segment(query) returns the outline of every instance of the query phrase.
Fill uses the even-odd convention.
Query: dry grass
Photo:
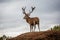
[[[14,38],[8,40],[60,40],[60,31],[44,31],[42,32],[30,32],[22,34]]]

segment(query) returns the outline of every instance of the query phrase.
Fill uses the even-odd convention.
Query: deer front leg
[[[30,24],[30,32],[32,32],[32,26]]]
[[[31,24],[30,26],[30,33],[31,31]]]
[[[33,26],[31,24],[30,26],[30,32],[34,31],[33,30]]]

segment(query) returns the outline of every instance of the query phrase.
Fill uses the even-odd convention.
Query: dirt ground
[[[30,32],[19,35],[18,36],[8,40],[60,40],[60,31],[42,31],[40,32]]]

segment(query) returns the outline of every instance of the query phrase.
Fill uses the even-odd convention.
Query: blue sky
[[[31,10],[31,6],[35,6],[36,8],[33,12],[32,14],[31,12],[31,17],[36,17],[34,16],[39,17],[40,21],[41,26],[40,24],[41,31],[44,30],[42,31],[50,29],[52,26],[60,24],[59,20],[60,22],[60,0],[0,0],[0,35],[6,34],[4,35],[12,36],[12,33],[14,37],[15,36],[21,33],[28,32],[29,32],[29,24],[27,23],[26,22],[23,18],[24,16],[22,12],[22,9],[21,8],[25,6],[27,7],[26,10],[28,13],[28,10]],[[37,28],[36,30],[38,30]]]

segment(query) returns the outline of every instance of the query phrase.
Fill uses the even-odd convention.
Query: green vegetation
[[[6,35],[2,35],[4,36],[0,37],[0,40],[2,40],[6,39],[7,40],[13,38],[11,37],[8,36],[8,38]]]
[[[50,29],[53,30],[60,31],[60,25],[56,25],[58,26],[54,26],[53,28]]]

